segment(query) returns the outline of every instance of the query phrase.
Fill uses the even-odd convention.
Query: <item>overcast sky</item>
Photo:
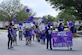
[[[59,11],[54,10],[56,9],[52,9],[52,8],[49,3],[48,3],[44,0],[21,0],[21,3],[28,6],[29,7],[35,12],[37,17],[42,17],[42,16],[50,14],[51,15],[55,17],[56,17],[59,12]],[[0,4],[2,1],[4,0],[0,0]]]

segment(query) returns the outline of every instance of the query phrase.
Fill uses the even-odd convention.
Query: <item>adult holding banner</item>
[[[72,49],[73,44],[72,41],[72,33],[69,31],[64,31],[64,28],[67,28],[63,26],[65,25],[62,24],[62,22],[60,22],[58,27],[56,28],[58,28],[58,32],[56,32],[52,33],[52,39],[53,47],[68,47],[71,51]],[[70,26],[72,25],[71,23]],[[60,21],[61,21],[61,20],[60,19]]]
[[[46,48],[48,49],[48,48],[50,44],[50,48],[52,51],[52,47],[51,40],[52,36],[50,35],[52,35],[52,31],[51,24],[52,23],[48,22],[48,26],[46,28],[46,32],[47,44]]]
[[[61,22],[58,27],[58,32],[63,31],[64,31],[64,27],[65,28],[63,24]]]

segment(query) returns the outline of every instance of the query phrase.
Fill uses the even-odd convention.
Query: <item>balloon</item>
[[[68,26],[73,26],[74,25],[72,21],[69,21],[68,24]]]
[[[34,30],[34,33],[37,33],[37,30]]]
[[[59,22],[62,22],[63,20],[61,18],[57,21]]]
[[[33,22],[33,24],[36,24],[36,22]]]
[[[46,31],[48,29],[46,25],[45,28]]]
[[[12,21],[15,23],[18,21],[15,19]]]
[[[33,15],[32,17],[31,15],[29,20],[32,21],[34,19]]]
[[[30,11],[27,7],[26,12],[30,12]]]
[[[44,23],[44,19],[40,22],[43,23]]]
[[[22,22],[19,22],[19,25],[22,26]]]
[[[51,25],[51,22],[48,22],[48,25]]]
[[[59,21],[63,21],[60,17]]]

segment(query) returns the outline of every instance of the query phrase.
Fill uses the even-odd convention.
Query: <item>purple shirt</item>
[[[10,31],[12,34],[12,28],[10,26],[8,29],[8,37],[11,37]]]

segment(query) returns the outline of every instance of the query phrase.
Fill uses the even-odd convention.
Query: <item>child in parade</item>
[[[30,29],[27,28],[25,32],[26,44],[27,45],[29,45],[27,44],[31,42],[31,36]]]
[[[29,43],[31,44],[32,38],[32,27],[30,30],[30,39]]]
[[[13,48],[12,43],[13,42],[12,38],[13,36],[12,29],[13,27],[11,22],[8,28],[8,49]]]
[[[14,39],[13,44],[16,45],[17,45],[17,31],[15,27],[13,29],[13,35]]]
[[[52,30],[50,26],[50,22],[48,22],[48,27],[46,27],[46,32],[47,44],[47,50],[50,44],[50,49],[52,50],[51,37],[52,39],[51,33],[52,35]]]
[[[40,42],[40,32],[38,26],[36,26],[36,37],[38,42]]]
[[[43,30],[40,34],[40,38],[41,44],[45,44],[45,31]]]
[[[32,34],[33,40],[34,42],[35,34],[34,29],[33,27]]]
[[[19,40],[22,40],[23,33],[23,29],[22,25],[19,25],[18,29],[19,31]]]

